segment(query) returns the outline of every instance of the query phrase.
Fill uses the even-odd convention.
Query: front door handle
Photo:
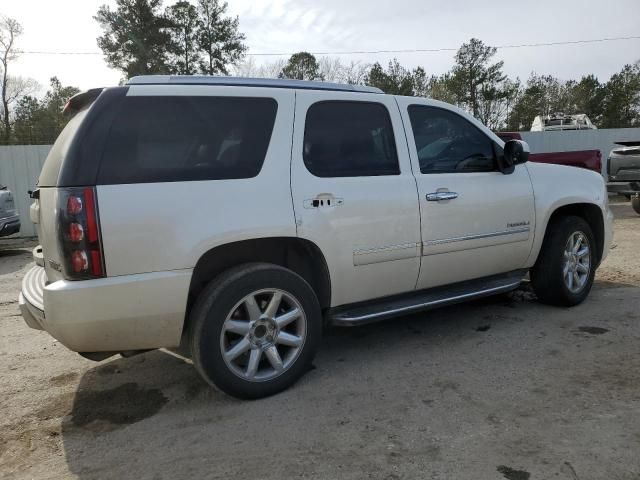
[[[426,200],[432,202],[437,202],[441,201],[452,200],[458,198],[458,193],[454,192],[444,191],[437,191],[439,192],[426,193]]]

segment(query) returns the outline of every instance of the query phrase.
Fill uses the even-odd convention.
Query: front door
[[[498,171],[496,157],[500,148],[497,137],[469,116],[447,105],[423,99],[398,98],[398,102],[406,126],[412,164],[418,187],[421,213],[422,247],[421,268],[417,288],[426,288],[503,273],[523,268],[531,251],[535,218],[533,191],[526,165],[517,165],[513,174],[505,175]]]
[[[420,265],[420,220],[416,184],[412,172],[401,118],[394,97],[364,93],[341,93],[337,102],[335,93],[319,91],[297,91],[291,173],[292,195],[298,235],[316,244],[325,255],[331,277],[332,307],[414,290]]]

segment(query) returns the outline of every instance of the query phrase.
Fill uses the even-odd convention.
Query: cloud
[[[250,52],[268,52],[376,50],[457,47],[474,36],[491,45],[542,42],[637,35],[637,20],[640,16],[640,0],[618,0],[607,2],[599,0],[582,0],[578,9],[575,3],[552,0],[538,0],[531,2],[460,0],[229,0],[229,14],[239,15],[241,31],[245,33]],[[19,19],[25,27],[25,35],[19,40],[23,50],[94,50],[100,29],[92,17],[101,3],[115,4],[115,0],[67,0],[67,9],[56,8],[56,2],[40,2],[39,15],[33,15],[33,1],[23,0],[3,3],[3,13]],[[505,60],[505,72],[526,80],[532,70],[568,79],[592,72],[605,81],[625,64],[639,60],[640,40],[578,46],[501,50],[497,57]],[[117,83],[120,75],[106,67],[102,57],[25,56],[15,63],[14,74],[34,77],[45,86],[50,76],[57,75],[67,83],[86,88]],[[394,57],[410,68],[421,65],[430,73],[443,74],[453,64],[453,52],[436,53],[370,54],[340,56],[345,61],[379,62],[385,64]],[[255,57],[257,62],[273,61],[278,57]],[[74,29],[58,29],[56,25],[74,25]],[[166,6],[176,0],[164,0]]]

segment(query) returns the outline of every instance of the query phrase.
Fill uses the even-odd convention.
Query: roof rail
[[[161,84],[188,85],[204,85],[237,86],[279,88],[297,89],[320,90],[342,91],[366,93],[376,93],[381,94],[385,92],[376,87],[316,81],[311,81],[283,79],[248,78],[242,77],[220,76],[200,76],[178,75],[146,75],[133,77],[127,82],[127,85],[157,85]]]

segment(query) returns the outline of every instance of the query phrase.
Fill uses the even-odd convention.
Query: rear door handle
[[[315,198],[303,200],[303,204],[304,208],[309,209],[314,208],[335,207],[342,206],[345,199],[336,197],[332,194],[326,193],[321,193],[323,194],[318,194]]]
[[[439,192],[426,193],[426,200],[432,202],[437,202],[441,201],[452,200],[458,198],[458,193],[454,192],[444,191],[437,191]]]

